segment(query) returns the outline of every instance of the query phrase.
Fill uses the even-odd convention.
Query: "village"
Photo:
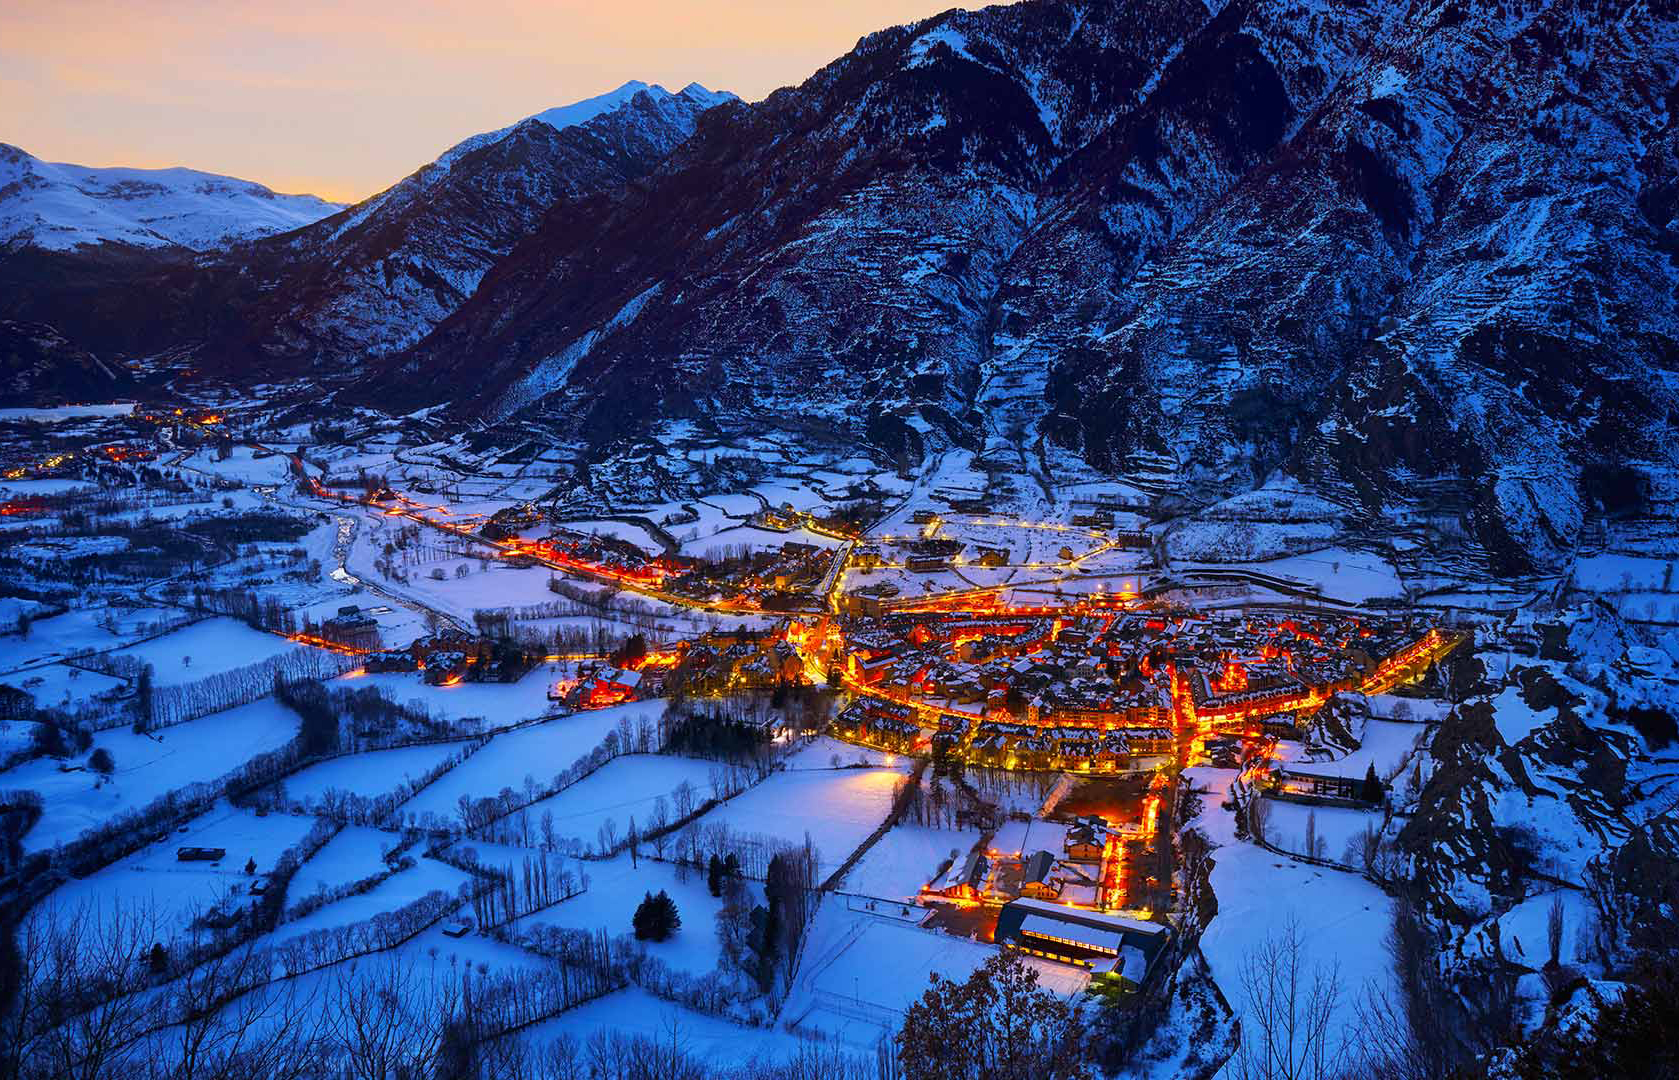
[[[725,854],[761,880],[772,858],[799,858],[826,903],[810,923],[809,958],[764,1000],[726,995],[731,1022],[767,1023],[777,1000],[784,1029],[867,1049],[894,1031],[908,999],[862,989],[862,970],[896,956],[905,995],[935,970],[959,971],[1002,948],[1027,959],[1056,993],[1138,1004],[1170,982],[1202,914],[1206,864],[1182,837],[1209,775],[1226,786],[1209,812],[1258,823],[1266,805],[1322,814],[1337,840],[1390,819],[1394,764],[1343,766],[1345,714],[1424,679],[1466,636],[1425,610],[1332,603],[1302,587],[1271,591],[1257,572],[1237,603],[1226,570],[1200,584],[1164,563],[1149,519],[1101,492],[1037,520],[974,473],[936,473],[910,487],[865,461],[818,461],[747,492],[579,508],[552,499],[544,460],[466,468],[463,448],[414,448],[389,433],[328,449],[312,429],[241,430],[237,410],[201,408],[80,418],[53,427],[55,454],[12,464],[13,558],[36,574],[75,573],[113,604],[125,587],[163,620],[135,650],[156,665],[151,741],[218,721],[228,707],[270,727],[310,701],[344,701],[337,754],[422,756],[417,771],[384,778],[310,763],[243,796],[233,815],[325,814],[391,842],[368,882],[460,884],[459,864],[500,890],[530,851],[568,864],[552,913],[564,923],[626,933],[628,913],[586,879],[650,881],[698,919],[718,903],[682,880]],[[250,863],[250,879],[189,923],[238,930],[240,905],[286,892],[271,849],[247,850],[238,828],[188,823],[190,834],[155,841],[157,855],[216,880]],[[8,677],[84,711],[141,709],[138,666],[75,650],[44,654]],[[450,949],[493,940],[530,947],[522,906],[475,899],[436,925]],[[653,953],[704,971],[719,963],[704,925]],[[330,874],[328,896],[285,909],[278,927],[348,917]],[[74,818],[36,826],[34,844],[73,842]],[[151,520],[179,522],[180,549],[151,547]],[[73,785],[96,770],[69,762],[48,790]],[[36,623],[51,641],[70,615],[47,612]],[[303,778],[330,770],[343,791]],[[468,849],[502,862],[460,864]],[[151,748],[117,748],[123,762]]]
[[[1314,713],[1340,694],[1378,695],[1424,674],[1461,640],[1420,619],[1312,610],[1305,606],[1206,612],[1146,598],[1133,590],[1092,592],[1059,609],[1039,602],[1013,607],[998,589],[979,589],[921,604],[844,592],[854,570],[878,570],[892,538],[853,538],[834,551],[792,541],[730,564],[642,556],[633,546],[554,530],[533,541],[500,526],[478,530],[509,558],[614,583],[628,590],[704,608],[775,613],[770,629],[710,631],[692,640],[641,642],[606,656],[529,656],[499,668],[480,643],[422,640],[402,654],[368,656],[368,671],[420,670],[428,682],[517,677],[542,662],[564,670],[548,696],[569,709],[598,709],[678,694],[685,700],[816,685],[838,692],[841,700],[823,734],[858,746],[931,763],[960,777],[963,768],[1060,774],[1059,792],[1031,814],[971,800],[965,823],[983,829],[984,841],[948,860],[919,890],[917,903],[936,912],[929,925],[1006,944],[1136,991],[1168,938],[1178,900],[1169,816],[1183,768],[1206,761],[1234,764],[1273,798],[1378,811],[1387,796],[1358,777],[1322,777],[1275,761],[1279,741],[1302,742]],[[921,512],[908,570],[948,569],[965,556],[961,542],[930,540],[949,520]],[[1136,544],[1131,536],[1110,540],[1088,516],[1075,527],[1094,553]],[[1006,566],[1007,549],[981,549],[979,565]],[[789,726],[765,731],[765,738],[810,736]],[[976,517],[989,527],[1047,528]],[[1056,556],[1075,564],[1082,557],[1063,544]]]

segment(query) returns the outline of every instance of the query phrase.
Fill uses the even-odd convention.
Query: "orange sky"
[[[91,165],[187,166],[261,181],[277,189],[352,201],[382,189],[461,138],[639,79],[677,90],[693,80],[755,100],[782,85],[796,84],[870,31],[958,6],[959,0],[488,0],[345,4],[305,0],[258,4],[229,0],[6,0],[0,24],[0,138],[45,159]]]

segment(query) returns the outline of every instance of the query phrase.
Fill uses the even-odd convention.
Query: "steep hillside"
[[[1673,133],[1667,95],[1679,70],[1679,33],[1671,14],[1640,3],[1503,5],[1233,2],[1210,14],[1204,5],[1048,0],[944,16],[874,34],[800,87],[709,114],[692,141],[624,197],[562,202],[452,319],[389,367],[368,393],[420,404],[450,400],[462,417],[545,419],[556,437],[605,448],[669,419],[765,424],[793,433],[827,423],[900,454],[962,444],[1024,476],[1097,470],[1126,477],[1158,505],[1194,511],[1258,488],[1319,500],[1336,525],[1383,544],[1430,542],[1507,575],[1551,570],[1566,560],[1594,503],[1587,473],[1614,464],[1654,478],[1672,471],[1679,376]]]
[[[253,330],[267,355],[309,361],[381,353],[414,343],[470,296],[488,269],[534,228],[553,202],[612,190],[650,171],[692,132],[696,116],[726,98],[694,85],[675,95],[657,87],[643,87],[576,107],[548,110],[501,132],[468,140],[381,194],[252,255],[252,260],[279,262],[271,300],[252,315]]]
[[[178,247],[201,251],[305,226],[339,210],[342,206],[311,195],[281,195],[258,183],[187,169],[98,168],[45,162],[14,146],[0,143],[0,247],[30,247],[58,252],[107,243],[146,248]]]
[[[1401,783],[1403,812],[1391,822],[1403,860],[1407,889],[1440,945],[1440,971],[1467,999],[1495,1013],[1509,1001],[1538,1021],[1555,988],[1638,950],[1667,948],[1672,930],[1674,867],[1679,864],[1679,821],[1675,815],[1674,765],[1679,756],[1674,709],[1679,636],[1669,633],[1652,647],[1607,610],[1590,605],[1514,629],[1540,648],[1511,652],[1510,642],[1494,634],[1475,659],[1460,658],[1470,669],[1469,694],[1444,722],[1427,755]],[[1546,918],[1554,905],[1563,926],[1556,942],[1547,941]]]
[[[4,402],[8,406],[109,401],[114,396],[135,393],[136,385],[131,373],[114,363],[101,360],[77,348],[49,326],[0,320],[0,383],[6,387]]]

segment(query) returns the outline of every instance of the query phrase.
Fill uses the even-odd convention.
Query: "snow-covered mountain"
[[[559,130],[585,124],[599,116],[614,112],[629,104],[640,94],[646,93],[653,102],[671,103],[678,99],[689,106],[698,106],[701,110],[736,99],[733,94],[708,90],[696,81],[675,94],[659,85],[632,79],[614,90],[569,104],[548,108],[501,129],[468,137],[438,157],[434,165],[446,166],[465,154],[505,138],[522,124],[531,121],[539,121]]]
[[[699,114],[734,97],[693,85],[679,92],[630,82],[612,93],[538,114],[502,130],[470,137],[388,189],[306,228],[240,245],[235,250],[185,265],[178,259],[113,261],[106,253],[45,257],[33,251],[0,258],[0,314],[58,326],[82,345],[102,354],[147,354],[167,349],[192,348],[236,375],[276,369],[354,371],[368,358],[416,343],[474,292],[485,273],[533,229],[555,201],[611,192],[649,172],[692,133]]]
[[[1610,506],[1672,510],[1679,410],[1678,163],[1668,92],[1679,75],[1679,25],[1643,4],[1617,5],[1614,19],[1584,0],[1508,5],[1249,2],[1045,0],[941,16],[874,34],[801,86],[715,112],[656,173],[611,204],[561,202],[458,312],[374,385],[479,418],[547,418],[556,437],[604,448],[679,416],[776,424],[796,433],[816,420],[910,457],[960,444],[1030,480],[1094,470],[1129,480],[1143,497],[1209,513],[1190,555],[1252,554],[1233,539],[1284,503],[1320,517],[1301,526],[1523,575],[1566,564],[1588,518]]]
[[[0,315],[51,324],[96,354],[190,349],[225,369],[356,372],[375,357],[361,400],[407,408],[446,402],[459,420],[542,422],[553,438],[598,456],[685,418],[801,436],[822,429],[908,459],[965,446],[1004,484],[1030,491],[1080,476],[1124,478],[1142,505],[1179,519],[1164,538],[1165,554],[1195,561],[1249,558],[1343,537],[1440,564],[1520,576],[1558,572],[1604,513],[1674,514],[1679,505],[1679,143],[1668,93],[1679,76],[1679,25],[1650,5],[1551,0],[1517,6],[1272,0],[1030,0],[879,31],[805,82],[752,105],[634,85],[551,116],[471,139],[375,198],[299,232],[246,245],[208,267],[166,269],[157,288],[28,259],[0,265]]]
[[[554,202],[612,191],[650,171],[692,133],[697,117],[721,100],[734,100],[694,85],[679,93],[631,82],[608,95],[540,113],[506,129],[467,139],[391,188],[308,229],[239,254],[222,276],[256,266],[272,280],[248,321],[267,358],[316,362],[357,361],[415,344],[470,296],[488,271],[536,226]]]
[[[343,206],[311,195],[281,195],[258,183],[184,168],[148,169],[91,167],[45,162],[14,146],[0,143],[0,246],[28,246],[57,251],[112,242],[144,248],[181,247],[203,252],[237,241],[297,229],[339,211]]]

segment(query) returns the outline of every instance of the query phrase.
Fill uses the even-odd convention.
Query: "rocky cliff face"
[[[1674,705],[1679,637],[1669,633],[1655,646],[1639,644],[1640,634],[1602,607],[1591,605],[1558,614],[1539,628],[1546,644],[1537,656],[1508,650],[1495,634],[1474,661],[1471,693],[1444,721],[1424,760],[1397,784],[1401,814],[1390,825],[1402,855],[1409,892],[1435,931],[1442,969],[1455,983],[1488,987],[1510,979],[1518,996],[1543,1006],[1549,992],[1539,983],[1551,960],[1544,930],[1547,911],[1557,902],[1565,924],[1556,959],[1573,970],[1590,971],[1602,961],[1620,962],[1635,949],[1665,948],[1672,929],[1674,868],[1679,865],[1679,820],[1675,814],[1673,767],[1679,756]]]
[[[1668,99],[1679,68],[1679,29],[1666,7],[1567,0],[1519,5],[1234,2],[1223,6],[1061,0],[950,14],[873,35],[800,87],[712,112],[677,154],[622,195],[562,201],[456,314],[385,370],[376,392],[453,400],[463,416],[548,418],[556,435],[603,448],[673,418],[752,421],[794,433],[827,424],[899,453],[960,444],[1023,474],[1099,470],[1193,511],[1257,491],[1318,500],[1335,525],[1391,539],[1406,529],[1508,575],[1550,568],[1566,558],[1594,506],[1593,469],[1633,469],[1632,488],[1665,491],[1679,406],[1674,134]]]

